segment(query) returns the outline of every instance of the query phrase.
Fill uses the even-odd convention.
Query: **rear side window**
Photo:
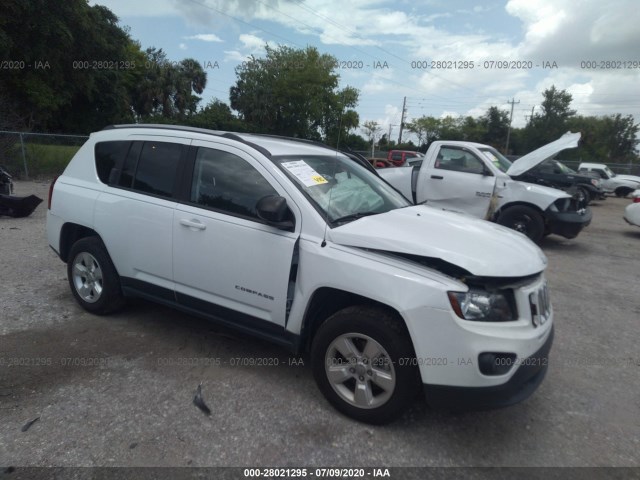
[[[101,182],[107,184],[111,184],[110,177],[115,170],[120,167],[122,161],[126,156],[130,146],[131,142],[127,141],[111,141],[107,142],[100,142],[95,144],[95,158],[97,174]]]
[[[231,214],[254,218],[258,218],[255,207],[259,199],[268,195],[277,195],[276,191],[263,176],[260,172],[243,159],[233,154],[215,149],[200,147],[197,152],[192,183],[191,201],[200,205]]]
[[[183,150],[183,145],[179,144],[160,142],[145,142],[136,168],[133,184],[133,189],[139,191],[155,195],[168,197],[172,196],[177,175],[180,160]]]

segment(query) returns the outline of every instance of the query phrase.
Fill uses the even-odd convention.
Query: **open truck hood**
[[[386,213],[365,217],[333,229],[329,232],[329,239],[337,244],[433,259],[438,263],[445,262],[465,270],[475,276],[490,277],[518,277],[536,274],[545,269],[548,260],[536,245],[523,235],[507,228],[463,214],[439,210],[425,205],[419,205],[390,211]]]
[[[546,160],[554,157],[561,151],[570,148],[577,148],[579,140],[581,136],[580,132],[574,133],[568,132],[559,139],[543,146],[527,154],[516,160],[506,172],[509,176],[516,177],[522,175]]]

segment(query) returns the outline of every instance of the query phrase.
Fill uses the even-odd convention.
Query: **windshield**
[[[554,165],[563,173],[566,174],[575,174],[576,172],[562,163],[556,160],[553,160]]]
[[[343,155],[335,156],[275,156],[273,160],[305,195],[332,226],[355,220],[363,216],[382,213],[411,205],[402,195],[370,171]]]
[[[607,165],[604,169],[605,173],[611,178],[615,177],[616,175]]]
[[[505,157],[495,149],[487,147],[488,148],[480,148],[480,150],[493,164],[497,168],[505,174],[509,168],[513,163]]]

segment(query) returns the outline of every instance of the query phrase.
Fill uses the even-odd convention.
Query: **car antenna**
[[[341,129],[342,131],[342,123],[344,111],[344,101],[345,93],[343,90],[339,121],[337,138],[332,177],[335,178],[337,167],[337,160],[339,152]],[[325,224],[323,238],[321,245],[323,249],[326,245],[326,238],[328,226],[329,218],[329,213],[331,205],[333,189],[333,186],[329,192],[329,201],[327,207],[325,218]]]

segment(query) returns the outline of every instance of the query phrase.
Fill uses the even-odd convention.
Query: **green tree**
[[[362,127],[366,135],[369,140],[369,144],[371,149],[371,157],[374,157],[375,141],[377,137],[381,130],[381,128],[377,122],[373,121],[365,121]]]
[[[341,147],[358,151],[364,151],[368,149],[369,145],[368,141],[361,136],[357,134],[353,133],[348,133],[342,141],[341,139]]]
[[[434,117],[427,116],[414,119],[405,125],[406,129],[410,132],[415,134],[418,138],[418,147],[433,141],[439,139],[440,133],[440,120]]]
[[[446,116],[441,119],[440,120],[439,138],[443,140],[449,140],[454,141],[461,140],[465,140],[462,129],[462,125],[465,120],[461,117]]]
[[[199,63],[193,59],[187,59],[177,62],[170,61],[163,50],[152,47],[146,50],[143,73],[133,93],[132,104],[137,117],[145,121],[153,121],[159,117],[175,121],[183,121],[187,116],[195,114],[200,98],[196,94],[202,94],[206,85],[206,74]]]
[[[105,7],[99,5],[89,6],[86,0],[71,0],[63,2],[51,2],[44,0],[6,0],[0,4],[0,49],[3,58],[24,61],[25,68],[2,72],[0,87],[13,98],[19,115],[26,119],[25,128],[33,127],[37,129],[87,131],[99,128],[114,121],[131,118],[127,89],[135,80],[126,78],[134,74],[126,68],[118,68],[136,55],[127,32],[119,27],[117,17]]]
[[[139,44],[131,39],[127,30],[119,26],[117,17],[106,7],[99,5],[90,6],[86,0],[69,0],[62,2],[53,2],[46,0],[4,0],[0,5],[0,58],[24,62],[24,68],[3,70],[0,80],[0,92],[11,98],[12,110],[22,121],[24,129],[80,133],[97,130],[111,123],[120,123],[160,116],[176,119],[181,119],[195,112],[206,82],[206,74],[195,60],[188,59],[168,64],[162,50],[142,51]],[[166,61],[162,66],[152,61]],[[9,112],[0,110],[0,117]]]
[[[337,139],[339,131],[341,136],[358,126],[358,114],[350,108],[357,105],[358,91],[352,88],[338,89],[339,76],[333,71],[337,59],[327,54],[320,54],[316,48],[296,49],[285,46],[274,48],[267,46],[265,58],[258,58],[252,55],[249,60],[236,68],[237,82],[230,90],[230,103],[232,108],[240,113],[240,117],[250,125],[251,129],[268,133],[328,141],[333,144]]]
[[[558,90],[554,85],[543,92],[543,100],[541,106],[541,112],[534,114],[526,128],[527,146],[529,150],[533,150],[558,138],[568,131],[568,120],[577,113],[569,107],[573,98],[570,93],[565,90]]]
[[[638,143],[637,136],[640,128],[631,115],[623,116],[619,114],[605,116],[574,116],[567,123],[568,129],[572,131],[578,131],[582,133],[580,147],[563,155],[566,157],[578,159],[582,158],[608,162],[619,162],[624,163],[637,160],[636,150]]]
[[[509,126],[509,112],[502,110],[495,106],[491,106],[479,121],[482,131],[481,135],[478,139],[478,141],[491,145],[496,148],[502,147],[505,143]]]
[[[184,123],[191,126],[215,130],[232,131],[242,131],[246,130],[245,124],[233,114],[229,106],[218,99],[214,99],[196,113],[185,118]]]

